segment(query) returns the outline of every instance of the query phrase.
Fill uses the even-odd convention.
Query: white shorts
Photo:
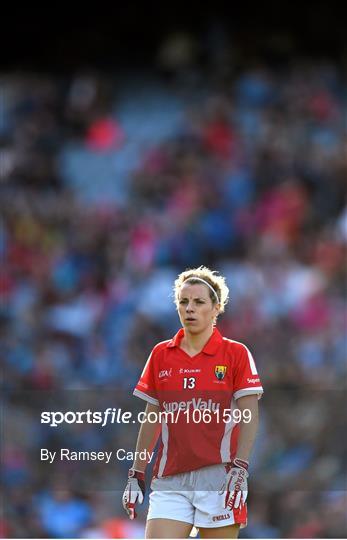
[[[151,485],[152,491],[149,498],[149,507],[147,519],[163,518],[177,520],[192,524],[196,527],[214,528],[238,524],[245,528],[247,521],[247,504],[233,511],[227,510],[223,507],[224,497],[219,493],[226,476],[226,472],[224,464],[218,464],[193,471],[165,477],[153,479]]]

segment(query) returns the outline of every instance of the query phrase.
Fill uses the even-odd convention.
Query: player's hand
[[[133,469],[130,469],[128,473],[128,481],[126,487],[124,491],[122,500],[123,506],[128,515],[131,520],[135,519],[137,515],[135,509],[136,503],[142,504],[144,499],[145,491],[145,476],[143,472],[140,472]]]
[[[224,500],[224,508],[231,510],[239,508],[242,499],[242,505],[246,502],[248,491],[247,479],[249,475],[247,471],[249,462],[236,458],[228,467],[226,480],[220,493],[223,494]]]

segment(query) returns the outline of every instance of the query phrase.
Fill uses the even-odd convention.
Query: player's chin
[[[201,332],[201,327],[196,321],[192,322],[184,322],[184,328],[189,332],[192,334],[196,334]]]

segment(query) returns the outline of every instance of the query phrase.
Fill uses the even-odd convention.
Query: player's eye
[[[181,300],[180,299],[179,304],[183,304],[187,303],[187,300],[183,299],[185,300]]]

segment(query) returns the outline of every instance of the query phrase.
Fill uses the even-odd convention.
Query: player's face
[[[178,299],[178,311],[181,323],[184,328],[191,333],[197,334],[212,326],[215,318],[218,313],[219,304],[214,304],[211,299],[209,294],[209,290],[207,286],[203,284],[186,284],[181,287]]]

